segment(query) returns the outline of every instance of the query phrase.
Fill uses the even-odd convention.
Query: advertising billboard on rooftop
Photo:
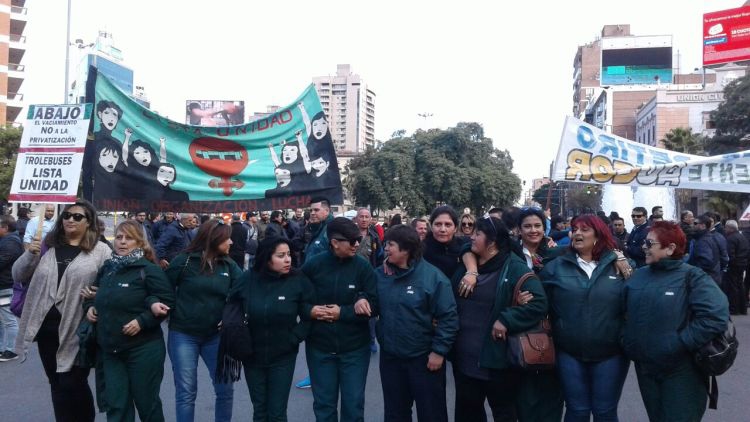
[[[186,124],[190,125],[205,126],[232,126],[244,124],[244,101],[208,100],[186,100]]]
[[[739,61],[750,60],[750,5],[737,8],[708,13],[703,15],[703,65],[707,66]]]

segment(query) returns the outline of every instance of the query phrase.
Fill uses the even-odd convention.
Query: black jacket
[[[271,221],[266,228],[264,239],[269,239],[279,237],[283,238],[288,239],[286,231],[279,223],[275,221]]]
[[[244,257],[245,249],[246,244],[248,235],[248,229],[243,223],[238,221],[234,221],[231,225],[232,232],[231,233],[230,238],[232,241],[229,251],[230,256],[234,257],[235,255],[239,255]]]
[[[750,254],[750,243],[744,235],[738,232],[733,232],[727,236],[727,247],[729,259],[729,266],[732,268],[742,269],[744,270],[748,263],[748,258]]]
[[[14,263],[24,252],[23,244],[18,232],[10,232],[0,239],[0,290],[11,289],[13,285],[13,281],[11,271]]]
[[[626,252],[629,258],[633,259],[635,262],[637,267],[641,267],[645,265],[645,254],[642,248],[643,243],[647,236],[649,227],[648,223],[644,223],[643,225],[634,227],[628,237],[627,241]]]
[[[465,252],[464,247],[466,242],[456,235],[449,243],[445,244],[439,242],[433,238],[429,233],[427,237],[424,241],[424,251],[423,256],[425,260],[439,269],[450,280],[461,263],[462,252]]]
[[[713,279],[719,286],[721,283],[721,274],[720,253],[718,245],[711,233],[706,230],[698,231],[694,231],[694,239],[689,259],[687,263],[701,269]]]

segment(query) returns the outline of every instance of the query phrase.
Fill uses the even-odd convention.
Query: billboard
[[[745,6],[738,8],[708,13],[703,15],[703,62],[704,66],[747,60],[750,60],[750,6]]]
[[[244,101],[210,100],[188,100],[186,103],[186,118],[185,123],[189,125],[218,127],[241,125],[245,123],[244,116]]]
[[[672,83],[672,46],[663,46],[661,47],[641,47],[606,49],[602,49],[601,85],[620,85],[666,83]]]

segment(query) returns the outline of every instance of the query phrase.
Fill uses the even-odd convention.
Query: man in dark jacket
[[[709,228],[712,226],[710,217],[703,215],[697,219],[696,227],[693,234],[694,240],[688,263],[704,270],[720,287],[722,284],[722,276],[719,247],[717,243],[709,232]]]
[[[245,265],[243,269],[246,270],[253,266],[259,243],[258,240],[258,228],[257,226],[258,212],[254,211],[246,213],[246,219],[243,224],[247,230],[247,237],[245,243]]]
[[[196,216],[192,213],[182,213],[179,221],[175,222],[167,227],[159,238],[155,248],[156,254],[159,260],[159,265],[165,270],[168,266],[170,261],[188,246],[192,240],[192,230],[195,226]]]
[[[329,244],[326,227],[329,222],[333,220],[330,210],[330,202],[325,198],[317,197],[312,199],[310,204],[311,210],[309,223],[306,225],[304,234],[305,244],[303,262],[305,262],[312,257],[329,249]]]
[[[140,224],[144,232],[144,236],[148,242],[152,247],[154,246],[153,233],[153,228],[151,223],[147,217],[147,213],[144,209],[136,212],[135,216],[135,220]]]
[[[0,218],[0,362],[8,361],[17,358],[14,348],[18,330],[18,320],[9,308],[13,292],[13,281],[11,271],[13,264],[24,251],[22,240],[17,231],[14,217],[3,214]]]
[[[612,233],[617,245],[617,249],[623,251],[626,249],[628,236],[628,232],[624,224],[624,219],[618,216],[610,220],[612,223]]]
[[[355,219],[361,238],[357,254],[369,261],[373,268],[377,267],[382,264],[384,257],[383,247],[377,232],[371,223],[372,219],[369,209],[363,207],[358,209]],[[375,329],[376,320],[372,317],[369,322],[370,328],[370,333],[371,341],[370,346],[372,354],[377,352],[376,335]]]
[[[645,254],[642,247],[648,233],[648,217],[646,209],[643,207],[635,207],[633,210],[631,215],[634,225],[633,229],[627,239],[626,251],[625,251],[629,258],[635,261],[637,267],[641,267],[645,265]]]
[[[229,251],[230,256],[240,268],[244,268],[245,258],[245,250],[248,234],[247,228],[243,225],[239,214],[235,213],[232,217],[232,221],[231,225],[232,231],[230,237],[232,241]]]
[[[743,274],[748,263],[748,257],[750,254],[750,244],[746,238],[739,231],[738,223],[734,220],[728,220],[725,224],[724,230],[727,236],[727,249],[729,257],[729,263],[724,285],[724,291],[727,295],[729,302],[730,315],[740,314],[747,315],[747,297],[744,290],[743,279]]]
[[[154,243],[151,243],[154,245],[158,242],[161,236],[167,228],[170,225],[174,222],[175,212],[165,212],[162,217],[162,219],[153,224],[152,229],[152,239]]]
[[[282,212],[278,210],[274,210],[271,214],[269,223],[266,227],[264,239],[267,239],[277,237],[288,238],[286,231],[282,225],[284,218]]]

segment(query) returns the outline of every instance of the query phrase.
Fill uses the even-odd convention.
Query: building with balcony
[[[350,64],[338,64],[336,75],[314,77],[313,81],[328,121],[329,128],[336,151],[357,154],[365,151],[368,146],[375,147],[375,93],[364,82],[360,76],[351,72]]]
[[[22,62],[26,49],[26,39],[24,32],[27,21],[26,0],[0,0],[0,123],[13,123],[19,115],[23,106],[23,96],[20,92],[25,76],[25,69]]]

